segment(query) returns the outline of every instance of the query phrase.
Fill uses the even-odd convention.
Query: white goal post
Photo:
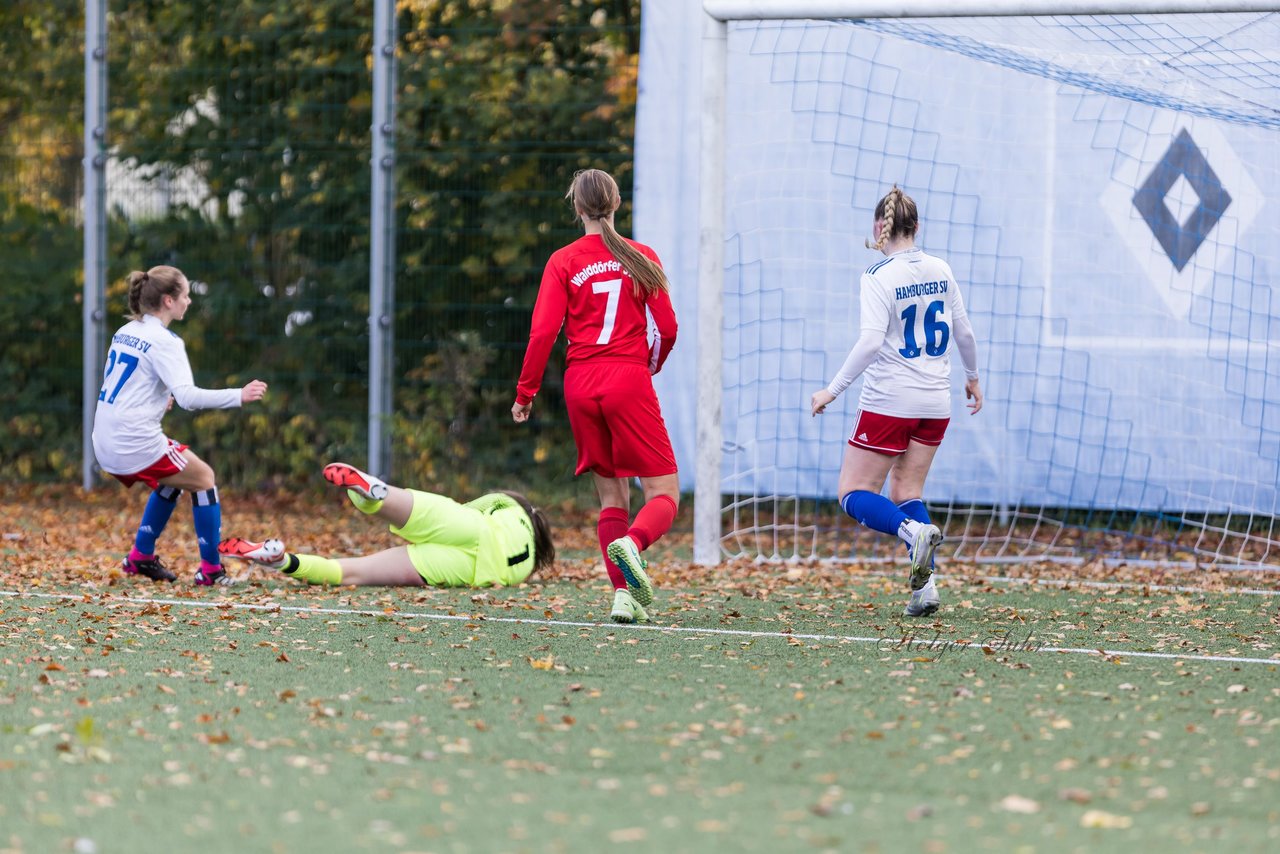
[[[720,563],[726,554],[724,524],[726,418],[722,403],[725,389],[726,157],[726,99],[730,22],[822,20],[864,23],[867,19],[895,19],[1102,16],[1262,13],[1280,11],[1280,0],[1115,0],[1111,2],[1084,2],[1077,0],[898,0],[894,2],[862,2],[835,0],[703,0],[699,144],[697,292],[696,421],[694,448],[694,561],[705,566]],[[1157,520],[1172,520],[1171,513],[1194,512],[1197,521],[1188,522],[1185,515],[1174,520],[1174,527],[1195,541],[1182,552],[1179,545],[1159,551],[1159,557],[1181,556],[1198,563],[1205,558],[1223,557],[1228,563],[1275,567],[1280,557],[1276,531],[1269,527],[1259,534],[1258,527],[1275,508],[1274,487],[1268,492],[1265,482],[1261,486],[1236,484],[1234,493],[1221,497],[1212,485],[1197,489],[1189,506],[1177,507],[1175,498],[1153,498],[1143,489],[1136,498],[1118,486],[1118,510],[1151,511]],[[1261,384],[1261,444],[1270,443],[1275,419],[1264,400],[1274,385],[1278,354],[1272,343],[1229,340],[1211,335],[1205,351],[1233,354],[1261,349],[1262,359],[1270,358],[1258,379],[1256,362],[1243,355],[1243,379],[1231,379],[1236,367],[1232,356],[1224,356],[1228,382]],[[942,33],[933,43],[977,52],[973,39]],[[1045,79],[1072,84],[1080,69],[1054,67]],[[1050,59],[1030,51],[1011,66],[1020,72],[1037,63],[1050,64]],[[1017,511],[994,499],[987,519],[998,517],[1003,524]],[[1087,433],[1094,406],[1088,389],[1082,392],[1080,410]],[[1052,319],[1045,295],[1043,334],[1056,336],[1063,331]],[[1204,299],[1204,287],[1196,284],[1188,297],[1175,283],[1171,299]],[[1246,423],[1253,419],[1251,390],[1242,405]],[[1268,128],[1266,116],[1276,105],[1262,103],[1262,118],[1252,124]],[[1275,310],[1258,308],[1256,318],[1270,325]],[[756,558],[797,557],[797,551],[779,554],[775,545],[773,554],[757,553]],[[1238,193],[1233,213],[1241,212],[1249,201]],[[1110,333],[1100,329],[1093,340],[1082,335],[1073,341],[1103,340]],[[1243,514],[1246,533],[1237,538],[1235,526]],[[997,549],[995,557],[1017,557],[1015,551]],[[1106,438],[1099,453],[1104,454],[1112,435],[1101,425]],[[866,183],[888,188],[879,174]],[[1127,458],[1120,479],[1131,477]],[[1178,274],[1188,261],[1175,257]],[[1057,553],[1051,549],[1037,554],[1048,558]],[[1202,200],[1206,191],[1197,184],[1195,190]],[[862,233],[850,233],[847,240],[861,239]],[[825,377],[805,375],[805,381],[821,380]],[[874,204],[875,198],[862,198],[862,205]],[[922,217],[928,230],[928,211],[922,210]],[[1275,54],[1257,61],[1275,62]],[[1104,474],[1111,464],[1104,462],[1099,465]],[[1039,519],[1026,523],[1039,530]],[[1054,239],[1046,228],[1045,244]],[[1222,112],[1215,106],[1208,111],[1216,115]],[[935,37],[907,34],[922,40]],[[1156,107],[1168,106],[1157,97]],[[802,538],[818,535],[805,531]],[[1092,451],[1091,441],[1083,443]]]

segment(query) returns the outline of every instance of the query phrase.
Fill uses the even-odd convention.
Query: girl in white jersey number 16
[[[141,481],[153,490],[143,513],[131,552],[123,562],[123,571],[169,582],[177,578],[155,555],[155,544],[170,518],[182,489],[190,491],[201,560],[194,582],[198,585],[226,585],[232,581],[222,568],[218,547],[221,537],[221,513],[213,469],[186,446],[165,436],[160,422],[173,401],[185,409],[233,408],[262,398],[268,385],[256,379],[241,388],[211,390],[196,387],[184,343],[169,327],[173,321],[182,319],[191,303],[189,281],[181,271],[171,266],[159,266],[129,274],[129,321],[113,335],[104,370],[104,381],[98,398],[92,440],[99,467],[128,486]]]
[[[904,614],[923,617],[936,611],[940,603],[932,575],[934,552],[943,539],[921,498],[927,474],[949,423],[951,407],[950,352],[952,343],[959,353],[966,373],[965,392],[972,415],[982,409],[976,342],[955,277],[945,261],[925,253],[914,244],[920,221],[916,204],[895,185],[874,210],[874,246],[888,257],[870,266],[861,279],[859,338],[834,380],[811,396],[812,415],[821,414],[857,377],[864,376],[857,419],[847,443],[840,472],[838,494],[843,511],[863,525],[902,538],[910,552],[912,596]],[[880,494],[888,475],[889,499]]]

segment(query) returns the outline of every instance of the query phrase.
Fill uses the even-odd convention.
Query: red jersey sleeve
[[[522,405],[529,404],[539,391],[550,352],[564,323],[568,305],[565,278],[558,262],[558,256],[553,256],[545,267],[532,317],[530,335],[517,388],[516,403]]]
[[[665,291],[657,291],[646,300],[646,307],[653,321],[654,333],[650,348],[650,373],[655,374],[660,371],[675,343],[678,330],[678,326],[669,292]]]

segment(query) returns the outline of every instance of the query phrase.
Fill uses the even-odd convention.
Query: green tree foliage
[[[401,220],[398,273],[400,360],[418,366],[400,386],[403,396],[415,401],[434,399],[424,386],[450,381],[469,392],[420,413],[420,420],[443,422],[450,459],[464,458],[478,471],[531,469],[551,443],[514,430],[508,416],[542,266],[550,252],[580,234],[564,195],[575,171],[588,167],[608,168],[629,192],[638,37],[638,4],[627,2],[566,3],[543,0],[515,3],[422,2],[402,2],[399,130]],[[457,333],[474,330],[489,351],[470,386],[447,378],[450,369],[430,370],[433,361],[456,366],[468,340]],[[562,438],[566,429],[556,369],[552,367],[538,410]],[[424,479],[440,474],[423,462],[431,455],[420,452],[410,462]],[[561,454],[558,461],[567,468],[572,458]],[[628,207],[618,223],[625,230]]]
[[[83,21],[80,0],[9,0],[0,6],[0,161],[0,359],[0,475],[7,478],[68,477],[79,469],[81,373],[79,357],[82,336],[80,290],[82,246],[77,225],[82,126],[80,100],[83,84]]]
[[[330,0],[303,4],[257,0],[186,0],[182,3],[130,4],[112,20],[111,139],[117,156],[143,182],[133,197],[120,199],[130,227],[114,254],[113,278],[158,263],[172,263],[197,280],[196,309],[181,329],[198,376],[220,384],[233,373],[242,381],[261,375],[293,412],[342,420],[362,417],[368,248],[371,3]],[[147,210],[145,202],[163,199],[164,211]]]
[[[316,462],[332,456],[360,457],[364,450],[367,389],[372,0],[135,0],[110,3],[108,144],[112,151],[109,326],[120,323],[125,310],[123,276],[160,262],[180,266],[195,282],[195,305],[180,327],[200,385],[235,385],[257,376],[271,383],[270,399],[256,412],[171,414],[167,428],[210,459],[224,477],[254,483],[312,478]],[[473,477],[529,464],[550,446],[504,428],[542,262],[577,232],[563,194],[575,170],[594,165],[611,170],[629,192],[640,0],[399,0],[397,101],[396,463],[400,476],[445,486],[450,474],[432,462],[444,458],[468,463]],[[78,467],[80,376],[78,196],[83,74],[81,3],[19,0],[0,8],[0,29],[6,49],[0,64],[0,142],[8,153],[20,139],[38,146],[24,173],[0,154],[0,260],[55,288],[58,311],[48,311],[52,290],[7,287],[30,301],[0,306],[6,388],[0,476],[70,477]],[[58,347],[60,371],[38,356],[20,359],[13,333],[32,330],[33,317],[62,327],[39,338]],[[540,408],[544,417],[562,418],[554,367]]]

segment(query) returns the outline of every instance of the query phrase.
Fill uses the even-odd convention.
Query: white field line
[[[962,573],[949,574],[942,571],[936,571],[933,576],[940,580],[950,580],[971,585],[979,583],[1021,585],[1038,585],[1060,588],[1083,587],[1123,590],[1145,590],[1156,592],[1219,594],[1236,594],[1267,597],[1280,596],[1280,589],[1242,588],[1222,588],[1214,589],[1185,585],[1164,585],[1141,582],[1103,581],[1083,579],[1074,579],[970,575]],[[902,572],[869,571],[856,576],[883,579],[896,579],[904,577]],[[893,560],[872,558],[864,561],[868,563],[889,563]]]
[[[961,575],[949,576],[955,581],[972,583],[978,581],[989,584],[1032,585],[1039,585],[1062,588],[1083,587],[1124,590],[1128,589],[1145,590],[1160,592],[1218,594],[1236,594],[1267,597],[1280,596],[1280,589],[1234,588],[1209,589],[1201,587],[1181,585],[1162,585],[1139,582],[1116,582],[1089,580],[1059,579],[1047,579],[994,576],[973,577]],[[942,580],[949,578],[945,573],[937,572],[936,577]],[[884,576],[895,578],[900,577],[900,574]]]
[[[875,644],[885,651],[895,650],[944,653],[954,650],[986,651],[990,654],[1011,651],[1023,653],[1051,653],[1215,662],[1280,666],[1280,652],[1272,659],[1222,655],[1182,654],[1093,648],[1043,646],[1033,645],[1029,636],[1026,642],[1009,645],[1008,639],[992,637],[985,643],[977,643],[920,638],[909,632],[903,638],[758,631],[635,624],[631,625],[577,621],[399,611],[271,605],[252,603],[135,597],[115,597],[0,590],[0,596],[19,598],[40,598],[74,601],[104,606],[163,605],[182,607],[344,616],[359,616],[463,622],[514,624],[596,629],[603,628],[612,631],[648,631],[695,636],[708,635],[749,638],[791,639],[832,642]]]
[[[1048,564],[1080,566],[1091,563],[1097,563],[1105,566],[1120,567],[1209,571],[1193,562],[1181,561],[1105,557],[1086,557],[1055,555],[1017,556],[951,557],[947,559],[957,564],[982,565]],[[1246,563],[1228,564],[1224,563],[1212,571],[1227,574],[1257,572],[1273,575],[1280,574],[1280,564]],[[877,556],[859,556],[848,558],[820,558],[817,562],[821,564],[896,564],[900,562],[900,558]],[[756,563],[799,563],[809,561],[796,555],[782,556],[776,553],[770,556],[758,556],[752,560]]]

